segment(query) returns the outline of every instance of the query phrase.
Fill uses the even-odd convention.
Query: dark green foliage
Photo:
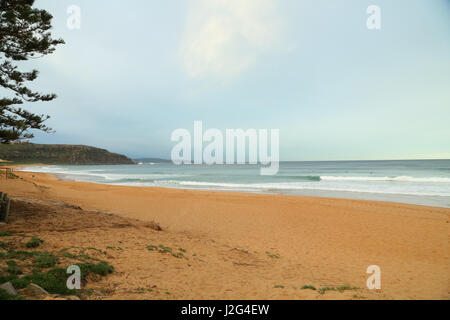
[[[45,254],[38,256],[34,261],[34,266],[37,268],[49,268],[55,266],[58,261],[58,258],[55,256],[51,254]]]
[[[36,284],[44,289],[51,294],[72,295],[78,294],[76,290],[68,289],[66,284],[68,275],[66,274],[66,270],[62,268],[56,268],[51,270],[46,273],[36,273],[29,275],[24,276],[21,280],[22,280],[21,285],[25,287],[32,283]]]
[[[89,274],[95,274],[101,276],[106,276],[114,272],[114,267],[110,265],[106,262],[103,261],[97,264],[89,263],[78,263],[77,265],[80,267],[82,279],[86,279]]]
[[[36,248],[40,246],[40,245],[43,241],[40,239],[33,236],[30,241],[27,242],[26,245],[27,248]]]
[[[303,290],[309,289],[312,290],[316,290],[316,288],[314,286],[310,285],[305,285],[300,288]]]
[[[335,290],[339,290],[337,291],[342,292],[346,290],[355,290],[359,289],[358,287],[354,287],[349,285],[343,285],[335,288],[337,289]]]
[[[1,0],[0,5],[0,86],[12,93],[12,96],[0,98],[0,143],[8,143],[15,140],[30,138],[34,136],[27,130],[36,129],[50,133],[51,129],[42,124],[47,120],[48,116],[34,114],[17,106],[27,102],[51,101],[57,97],[53,94],[43,94],[33,91],[26,86],[27,82],[34,81],[38,75],[38,70],[27,72],[20,71],[14,62],[27,60],[41,57],[53,53],[57,45],[65,42],[60,39],[52,39],[51,30],[52,15],[44,10],[33,8],[35,0]]]
[[[0,289],[0,300],[23,300],[24,298],[20,296],[16,296],[9,294],[6,290],[2,289]]]
[[[15,275],[23,274],[19,267],[16,261],[12,260],[10,260],[6,262],[7,266],[8,266],[7,270],[10,274]]]
[[[7,231],[0,231],[0,237],[11,236],[11,233]]]
[[[10,281],[11,283],[14,287],[17,290],[25,288],[28,286],[30,282],[27,280],[23,278],[15,278],[17,279],[13,279]]]
[[[14,250],[10,249],[12,250],[8,250],[6,257],[10,259],[15,259],[23,261],[30,258],[37,256],[48,254],[45,252],[35,251],[31,252],[25,251],[19,251]]]
[[[359,289],[358,287],[354,287],[349,285],[341,285],[343,286],[334,287],[330,287],[326,286],[319,289],[318,292],[321,294],[323,294],[328,291],[338,291],[342,293],[343,292],[346,290],[355,290]]]
[[[77,256],[68,252],[66,252],[63,254],[63,258],[64,257],[72,259],[76,259],[77,257]]]
[[[4,283],[8,282],[15,279],[18,279],[17,275],[10,275],[6,276],[0,276],[0,285]]]
[[[11,161],[16,164],[38,163],[66,165],[93,165],[135,164],[132,160],[123,155],[111,153],[106,150],[88,146],[74,145],[44,145],[27,143],[15,144],[4,145],[0,144],[0,159]]]

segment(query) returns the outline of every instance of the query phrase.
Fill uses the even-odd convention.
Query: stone
[[[36,297],[38,298],[44,296],[48,296],[49,294],[48,292],[39,286],[35,284],[31,283],[26,288],[19,291],[20,293],[20,294],[31,297]]]
[[[14,287],[11,283],[12,282],[7,282],[1,285],[0,284],[0,288],[4,290],[10,294],[16,296],[18,294]]]

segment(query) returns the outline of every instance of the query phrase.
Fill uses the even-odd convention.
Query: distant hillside
[[[106,150],[88,146],[76,145],[49,145],[25,143],[23,144],[14,144],[8,145],[0,144],[0,159],[7,160],[16,163],[36,163],[53,164],[76,165],[107,165],[130,164],[134,164],[134,161],[123,155],[111,153]]]

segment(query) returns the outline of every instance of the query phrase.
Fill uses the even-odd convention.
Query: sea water
[[[127,186],[150,186],[208,190],[317,196],[387,201],[445,207],[450,208],[450,160],[404,160],[400,161],[337,161],[315,162],[281,162],[279,173],[273,176],[260,176],[260,165],[175,165],[171,163],[144,163],[137,165],[99,166],[51,166],[24,168],[22,170],[55,174],[61,179]]]

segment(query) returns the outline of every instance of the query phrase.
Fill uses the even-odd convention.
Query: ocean
[[[274,176],[260,176],[260,165],[185,165],[177,166],[171,163],[143,163],[136,165],[98,166],[49,166],[25,168],[21,170],[54,174],[61,179],[127,186],[152,186],[191,189],[298,195],[375,200],[435,206],[450,208],[450,160],[395,160],[391,161],[335,161],[313,162],[281,162],[278,174]]]

